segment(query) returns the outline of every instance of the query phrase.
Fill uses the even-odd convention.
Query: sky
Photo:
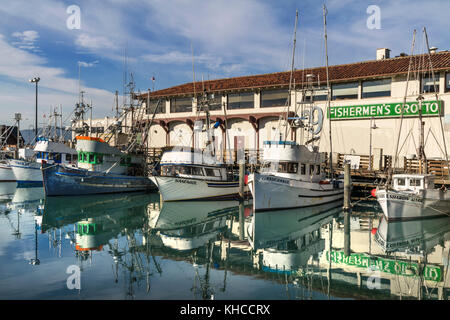
[[[417,28],[416,53],[424,52],[422,29],[426,27],[430,44],[442,50],[450,50],[449,24],[447,14],[450,10],[450,1],[382,0],[330,0],[322,2],[313,0],[282,0],[278,1],[260,0],[101,0],[97,1],[81,0],[58,1],[54,0],[0,0],[0,124],[13,124],[14,112],[22,113],[21,129],[33,129],[35,118],[35,84],[28,81],[35,76],[41,79],[38,85],[38,120],[41,127],[53,107],[62,108],[63,118],[67,126],[81,87],[88,103],[92,102],[94,118],[113,116],[114,94],[116,90],[123,96],[125,83],[134,80],[136,91],[158,90],[193,81],[198,81],[291,70],[294,38],[295,12],[299,11],[294,60],[294,68],[325,66],[324,30],[322,4],[327,6],[327,28],[329,64],[334,65],[375,59],[377,48],[390,48],[392,57],[404,52],[410,54],[413,30]]]

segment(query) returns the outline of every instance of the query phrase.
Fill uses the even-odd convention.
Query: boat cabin
[[[292,141],[264,141],[263,146],[264,146],[263,161],[261,172],[263,174],[271,174],[282,177],[293,179],[299,179],[305,181],[310,181],[314,182],[323,180],[326,176],[324,171],[326,155],[325,153],[319,153],[317,147],[307,147]]]
[[[412,174],[399,174],[397,175],[393,175],[393,186],[394,190],[401,191],[410,191],[415,192],[426,189],[434,189],[434,175]]]
[[[44,137],[38,137],[36,145],[34,150],[36,157],[36,162],[40,163],[45,162],[49,164],[76,164],[78,159],[76,151],[68,146],[61,142],[57,142],[51,141]]]
[[[226,167],[216,162],[214,158],[201,150],[196,150],[187,148],[189,149],[176,150],[174,149],[163,152],[160,164],[161,168],[161,176],[167,176],[185,178],[206,180],[219,181],[227,181],[228,175]]]

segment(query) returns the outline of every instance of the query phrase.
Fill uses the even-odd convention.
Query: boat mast
[[[287,140],[287,136],[289,127],[288,119],[289,115],[289,111],[291,103],[292,82],[293,77],[294,65],[295,57],[296,39],[296,35],[298,19],[298,10],[296,10],[296,15],[294,31],[293,49],[291,67],[290,79],[289,83],[288,98],[288,102],[286,114],[286,119],[285,140]]]
[[[450,180],[450,165],[448,157],[447,147],[446,144],[445,133],[442,121],[442,107],[438,99],[438,94],[437,90],[433,90],[435,91],[435,98],[439,106],[439,117],[442,135],[444,149],[445,155],[448,171],[448,177]],[[428,52],[428,56],[431,70],[433,82],[434,87],[435,85],[435,81],[434,83],[435,78],[434,71],[432,65],[431,58],[431,54],[426,29],[424,26],[424,31],[427,48]]]
[[[391,165],[389,169],[386,185],[389,185],[392,180],[392,176],[394,167],[397,165],[398,161],[398,150],[403,121],[404,115],[404,108],[406,103],[406,99],[408,94],[408,88],[413,58],[415,43],[416,29],[414,29],[413,34],[413,36],[411,48],[410,61],[408,69],[406,81],[405,90],[402,106],[401,111],[400,123],[397,138],[394,157],[394,161]]]
[[[327,90],[327,109],[329,124],[329,136],[330,152],[329,159],[330,177],[331,179],[333,175],[332,154],[332,139],[331,122],[330,101],[330,96],[331,94],[329,82],[328,58],[327,43],[327,38],[326,17],[327,13],[328,13],[325,5],[323,5],[324,32],[325,52],[326,68]]]

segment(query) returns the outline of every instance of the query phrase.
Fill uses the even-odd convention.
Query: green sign
[[[331,261],[334,263],[363,268],[369,268],[390,274],[406,276],[413,276],[418,274],[418,264],[416,263],[381,258],[358,253],[353,253],[349,256],[345,256],[344,251],[331,251]],[[423,271],[424,273],[424,279],[437,282],[441,281],[442,275],[442,270],[440,266],[426,265]],[[328,257],[329,255],[327,250],[326,257],[327,261],[329,261]]]
[[[330,107],[329,115],[332,120],[351,119],[377,118],[392,117],[400,117],[402,113],[403,102],[398,102],[396,103],[388,103],[364,105],[338,106]],[[439,115],[442,108],[442,100],[436,101],[422,101],[422,116],[435,116]],[[419,116],[419,102],[406,102],[403,111],[403,116],[408,117]]]

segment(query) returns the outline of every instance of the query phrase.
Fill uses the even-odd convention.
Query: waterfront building
[[[429,159],[445,159],[442,128],[445,134],[448,149],[450,145],[450,110],[446,107],[450,100],[450,51],[437,51],[433,49],[430,54],[409,56],[405,54],[390,58],[390,49],[377,49],[377,59],[329,67],[329,81],[331,89],[330,122],[327,110],[326,67],[320,67],[293,71],[294,89],[289,97],[290,71],[195,82],[195,87],[192,82],[138,95],[141,108],[145,108],[145,119],[150,120],[159,100],[160,104],[153,119],[147,142],[149,147],[158,148],[169,146],[180,146],[204,148],[207,140],[206,132],[194,134],[194,124],[196,120],[205,119],[205,112],[197,109],[197,100],[204,91],[211,95],[210,114],[217,150],[244,148],[250,150],[262,149],[263,141],[285,139],[304,143],[307,138],[306,130],[296,126],[286,134],[284,119],[289,109],[289,117],[301,116],[302,102],[307,103],[311,102],[311,94],[302,89],[314,86],[313,98],[314,104],[323,110],[322,139],[316,143],[322,151],[329,152],[329,123],[331,123],[332,147],[333,154],[372,155],[374,170],[382,168],[385,156],[394,156],[397,143],[400,159],[411,158],[416,152],[420,131],[417,95],[424,91],[422,113],[425,123],[425,153]],[[95,125],[107,127],[113,123],[114,119],[93,120]],[[404,108],[401,134],[398,143],[397,138],[402,115],[402,105],[406,96],[406,103]]]

